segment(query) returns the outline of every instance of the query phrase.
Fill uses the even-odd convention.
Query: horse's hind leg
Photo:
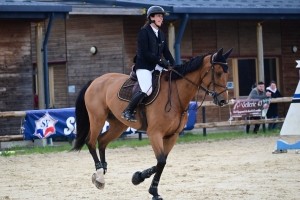
[[[99,117],[103,115],[95,115],[95,112],[94,115],[90,114],[89,116],[90,120],[90,131],[88,136],[86,139],[86,143],[88,147],[89,151],[93,158],[95,165],[96,171],[97,172],[92,175],[92,181],[95,186],[99,189],[103,189],[105,185],[104,176],[104,168],[102,164],[99,160],[96,150],[96,145],[97,139],[104,125],[106,116],[104,114],[103,117]]]
[[[101,162],[106,173],[107,169],[107,166],[105,154],[105,150],[108,144],[113,140],[118,138],[128,127],[122,123],[117,119],[112,116],[109,115],[109,116],[107,120],[109,123],[109,129],[103,133],[98,136],[98,146]]]

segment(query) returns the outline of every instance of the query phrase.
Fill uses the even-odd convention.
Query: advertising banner
[[[31,140],[45,138],[65,137],[74,138],[76,137],[76,127],[75,108],[65,108],[61,109],[36,110],[26,111],[26,114],[24,122],[24,134],[25,140]],[[196,102],[190,102],[190,109],[188,112],[188,121],[185,126],[184,130],[192,130],[196,121],[197,110],[194,109],[198,107]],[[122,134],[132,134],[140,132],[130,127]],[[106,121],[104,126],[101,132],[106,131],[109,127],[109,123]]]
[[[235,100],[233,105],[232,112],[232,118],[236,118],[253,117],[265,117],[266,114],[271,100],[272,99],[269,98],[265,99],[260,99],[262,100],[256,99],[251,99],[239,100]]]

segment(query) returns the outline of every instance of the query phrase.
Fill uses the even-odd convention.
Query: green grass
[[[209,141],[228,140],[240,138],[266,137],[271,136],[279,136],[280,129],[276,129],[272,131],[268,131],[267,130],[265,134],[262,130],[257,134],[246,134],[242,131],[238,132],[228,132],[212,133],[208,133],[204,138],[203,134],[198,134],[186,133],[182,136],[178,137],[177,142],[178,143],[198,142],[205,141]],[[20,155],[27,154],[31,154],[35,153],[42,154],[57,152],[68,151],[71,149],[71,145],[66,145],[62,146],[55,146],[53,147],[47,146],[43,148],[37,147],[32,148],[20,147],[14,147],[7,151],[2,151],[1,157],[2,156]],[[109,143],[108,148],[116,148],[125,146],[126,147],[137,147],[150,145],[150,141],[146,138],[143,138],[141,141],[137,139],[124,139],[120,138],[116,140]],[[82,149],[87,150],[86,144]],[[8,151],[16,151],[13,154]]]

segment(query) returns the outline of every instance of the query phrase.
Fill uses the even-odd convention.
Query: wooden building
[[[33,62],[34,62],[32,53],[33,49],[33,38],[31,30],[31,24],[42,23],[48,19],[66,19],[71,10],[71,6],[36,2],[22,1],[6,1],[0,0],[0,112],[7,111],[22,111],[34,109],[34,90],[35,92]],[[21,120],[18,118],[10,117],[8,118],[0,118],[0,135],[12,134],[20,134]]]
[[[173,50],[177,63],[205,53],[214,52],[221,48],[226,51],[233,47],[234,49],[228,61],[230,67],[229,82],[233,82],[233,88],[229,90],[230,98],[246,98],[250,92],[252,84],[261,80],[258,63],[258,42],[257,35],[259,25],[262,29],[264,74],[263,78],[267,84],[272,80],[277,81],[279,90],[285,96],[293,96],[296,87],[299,80],[299,73],[296,68],[295,60],[300,59],[299,52],[292,52],[292,46],[300,47],[300,8],[299,1],[256,1],[248,0],[242,1],[232,0],[210,1],[201,0],[173,2],[170,6],[168,0],[156,2],[170,12],[170,16],[165,17],[162,29],[168,36],[171,32],[173,26],[175,30],[175,43],[178,47]],[[153,4],[151,0],[129,1],[103,1],[99,4],[93,0],[83,2],[79,1],[58,1],[54,5],[68,5],[73,7],[68,18],[54,19],[48,43],[49,89],[49,108],[55,108],[74,107],[76,97],[81,88],[90,80],[106,73],[115,72],[129,74],[132,66],[132,59],[135,54],[137,43],[137,35],[146,20],[145,13],[147,8]],[[23,110],[33,109],[33,96],[38,90],[38,82],[36,76],[37,51],[35,31],[38,23],[32,22],[16,25],[0,18],[1,29],[0,50],[0,78],[0,111]],[[220,108],[216,106],[206,109],[206,122],[222,121],[229,119],[229,107]],[[286,103],[280,105],[280,116],[284,117],[290,104]],[[24,73],[24,77],[18,74],[8,75],[5,70],[13,69]],[[47,32],[49,19],[39,23],[43,28],[43,33]],[[18,51],[18,56],[14,60],[14,51],[4,51],[14,46]],[[4,89],[8,83],[15,86],[13,90]],[[91,47],[97,47],[97,54],[90,53]],[[202,117],[199,110],[197,120],[201,123]],[[204,94],[200,93],[198,99],[202,99]],[[4,64],[10,60],[9,66]],[[3,31],[2,27],[11,32]],[[5,76],[5,81],[1,78]]]

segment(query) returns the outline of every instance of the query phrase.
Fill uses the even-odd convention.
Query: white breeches
[[[140,87],[142,91],[143,92],[147,94],[149,97],[153,90],[152,85],[152,74],[153,70],[151,71],[150,71],[146,69],[137,69],[136,72]],[[164,70],[167,71],[167,70],[158,65],[156,65],[155,70],[159,70],[160,71]]]
[[[146,93],[149,96],[152,92],[152,71],[150,71],[146,69],[137,69],[136,72],[140,87],[142,91],[142,92]]]

